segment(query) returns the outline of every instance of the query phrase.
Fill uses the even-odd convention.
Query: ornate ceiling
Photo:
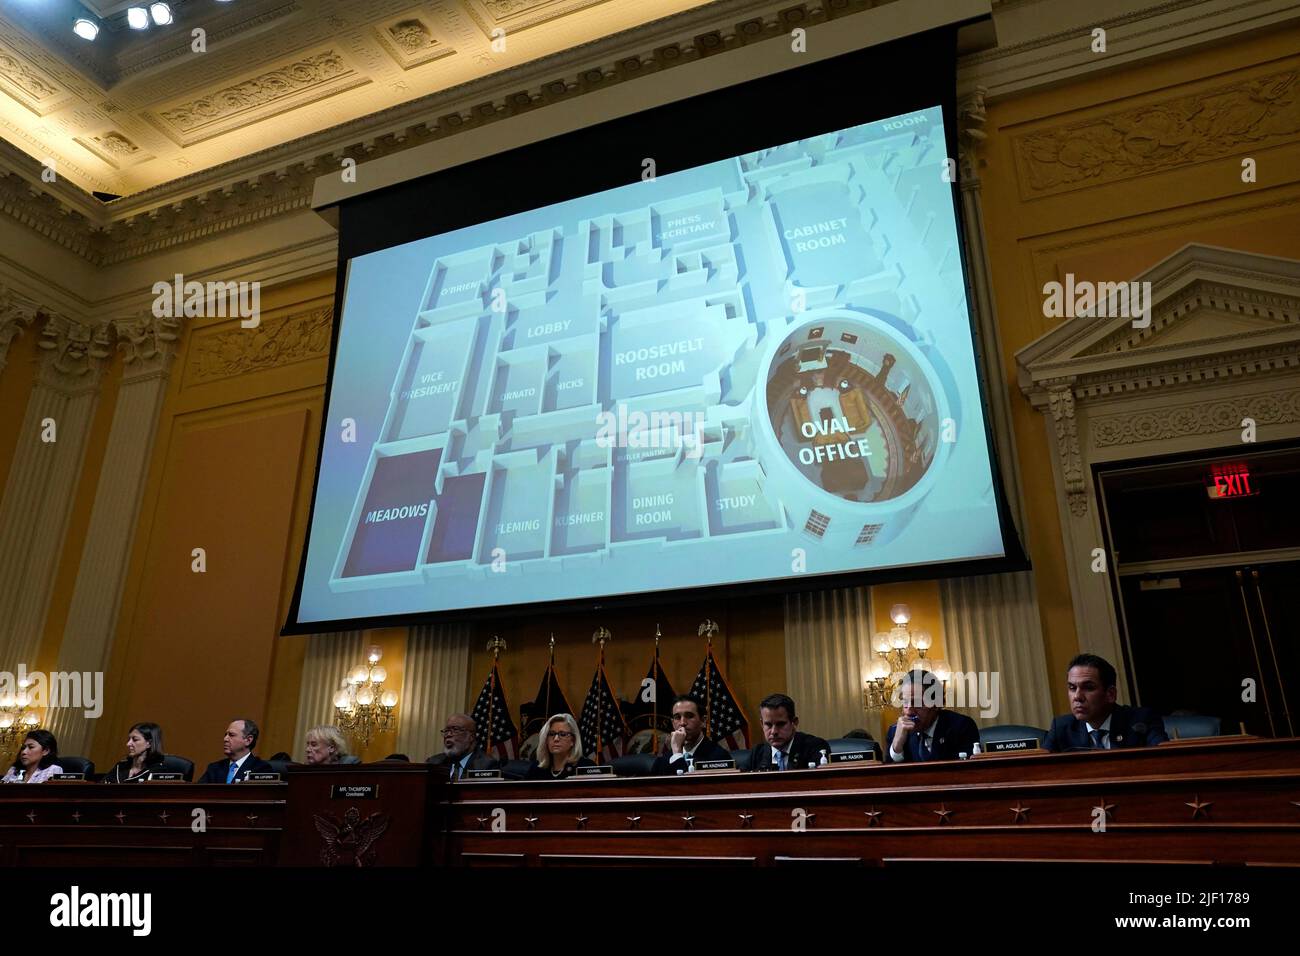
[[[199,0],[171,0],[175,23],[134,32],[125,25],[126,0],[0,0],[0,135],[39,163],[52,160],[56,175],[86,191],[127,196],[365,117],[690,10],[713,5],[707,0]],[[89,43],[71,33],[72,19],[89,13],[101,21],[100,37]]]

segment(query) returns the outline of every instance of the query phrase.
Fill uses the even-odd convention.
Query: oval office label
[[[985,753],[1010,753],[1039,750],[1039,740],[1035,737],[1019,739],[994,741],[985,744]]]
[[[342,785],[331,785],[331,799],[349,799],[353,800],[368,799],[377,799],[378,784],[364,784]]]
[[[467,770],[461,780],[503,780],[502,773],[499,769],[493,769],[491,770]]]
[[[875,761],[875,751],[860,751],[862,752],[834,753],[829,755],[829,764]]]
[[[607,764],[588,767],[575,767],[575,776],[585,777],[596,776],[612,776],[614,772],[613,766]]]

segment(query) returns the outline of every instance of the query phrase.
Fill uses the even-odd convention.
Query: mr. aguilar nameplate
[[[145,782],[184,782],[184,775],[179,772],[155,772],[146,778]]]
[[[277,772],[250,772],[245,777],[245,782],[255,782],[259,783],[278,782],[282,781],[282,775]]]
[[[696,761],[694,764],[694,772],[736,771],[736,768],[734,759],[719,759],[715,760],[708,760]]]
[[[487,770],[467,770],[461,779],[464,780],[499,780],[503,779],[502,772],[498,769],[491,769]]]
[[[833,753],[829,755],[829,765],[833,764],[875,761],[875,755],[874,751],[864,751],[860,752]]]
[[[1029,738],[995,741],[988,742],[985,746],[984,754],[1003,754],[1040,750],[1038,738],[1031,737]]]
[[[351,800],[372,799],[377,799],[378,784],[339,785],[331,785],[330,795],[332,799],[347,799]]]
[[[613,765],[598,765],[589,767],[579,767],[575,768],[575,776],[587,777],[598,776],[614,776],[614,770]]]

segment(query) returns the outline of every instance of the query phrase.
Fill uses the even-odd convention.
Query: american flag
[[[584,704],[579,722],[585,756],[590,756],[599,763],[606,762],[623,753],[630,732],[620,707],[610,686],[602,664],[598,666]],[[598,739],[601,753],[596,753]]]
[[[729,751],[750,748],[748,722],[739,703],[718,667],[710,647],[705,660],[691,687],[690,693],[706,703],[706,734],[712,740],[724,742]]]
[[[496,755],[499,759],[506,760],[515,758],[519,748],[519,736],[510,714],[496,663],[495,662],[484,684],[471,715],[477,725],[480,744],[487,753]]]

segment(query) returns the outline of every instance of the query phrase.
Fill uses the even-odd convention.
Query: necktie
[[[462,769],[463,769],[459,759],[455,759],[452,763],[451,778],[452,782],[457,782],[461,777]]]
[[[1096,729],[1089,732],[1092,739],[1094,749],[1105,749],[1104,744],[1104,737],[1107,731],[1099,729]]]
[[[774,753],[777,759],[778,770],[786,770],[786,755],[783,751],[775,750]]]
[[[226,782],[229,784],[233,782],[235,777],[238,772],[238,764],[232,761],[228,769]]]

